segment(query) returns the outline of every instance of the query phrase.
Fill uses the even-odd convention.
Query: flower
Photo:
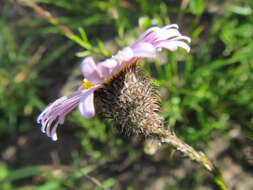
[[[190,46],[185,42],[190,42],[190,38],[186,36],[181,35],[176,24],[172,24],[161,28],[156,26],[152,27],[144,32],[132,46],[128,46],[121,50],[114,56],[99,63],[95,63],[92,57],[86,57],[81,64],[81,71],[84,77],[83,83],[76,91],[69,95],[61,97],[46,107],[46,109],[38,116],[37,123],[42,124],[41,131],[54,140],[57,140],[57,135],[56,131],[58,126],[64,123],[66,115],[71,112],[77,105],[80,113],[86,120],[95,116],[94,95],[95,91],[103,87],[114,79],[123,71],[134,65],[140,60],[146,58],[154,58],[157,52],[163,49],[167,49],[171,51],[176,51],[180,47],[184,48],[188,53],[190,50]]]

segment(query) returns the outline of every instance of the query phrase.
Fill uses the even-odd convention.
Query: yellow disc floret
[[[92,83],[86,79],[84,79],[82,85],[83,89],[86,89],[84,90],[91,88],[95,86],[96,85]]]

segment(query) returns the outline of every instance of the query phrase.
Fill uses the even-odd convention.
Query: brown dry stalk
[[[39,47],[36,51],[31,57],[28,61],[27,66],[25,67],[15,76],[14,81],[17,83],[19,83],[23,81],[27,76],[28,75],[29,75],[31,71],[39,61],[43,55],[46,50],[46,47],[42,45],[42,46]]]
[[[82,173],[82,171],[77,168],[71,167],[72,166],[61,165],[55,166],[57,165],[39,165],[41,166],[37,166],[44,172],[51,172],[57,170],[61,170],[63,172],[78,172]],[[103,189],[105,189],[100,181],[96,178],[88,174],[82,174],[83,176],[84,177],[91,181],[93,184]]]
[[[55,17],[49,12],[45,10],[34,1],[32,0],[16,0],[18,4],[32,8],[36,13],[40,15],[46,19],[52,24],[56,26],[63,32],[65,36],[71,39],[71,35],[72,36],[75,34],[66,26],[62,25],[56,17]]]

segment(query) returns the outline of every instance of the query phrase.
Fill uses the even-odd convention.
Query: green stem
[[[181,152],[188,156],[190,159],[195,161],[206,169],[213,177],[214,182],[216,183],[221,190],[229,190],[227,186],[224,181],[224,180],[220,171],[215,165],[212,161],[210,161],[206,155],[202,152],[199,152],[186,143],[184,142],[180,139],[174,134],[173,134],[168,131],[167,130],[165,134],[164,132],[159,135],[161,143],[165,143],[170,145],[174,147]]]

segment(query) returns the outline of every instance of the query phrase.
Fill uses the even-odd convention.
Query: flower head
[[[135,68],[138,61],[145,58],[154,58],[157,52],[163,49],[167,49],[171,51],[175,51],[180,47],[184,48],[188,53],[191,49],[186,42],[190,42],[190,38],[182,35],[179,33],[177,24],[172,24],[161,28],[156,26],[151,28],[144,32],[132,46],[128,46],[121,50],[114,56],[101,62],[96,64],[92,57],[86,57],[81,64],[81,71],[84,77],[83,83],[76,91],[69,95],[61,97],[46,107],[46,108],[38,117],[37,122],[42,125],[41,130],[54,140],[57,140],[56,128],[63,123],[66,115],[78,106],[80,114],[87,119],[91,118],[95,116],[95,107],[98,107],[96,101],[94,105],[94,99],[102,105],[106,102],[110,105],[110,100],[108,101],[101,102],[101,96],[104,96],[107,100],[114,97],[104,95],[107,94],[117,93],[114,91],[105,88],[114,88],[107,85],[113,82],[115,85],[119,85],[118,80],[123,81],[125,77],[131,84],[140,82],[140,87],[142,91],[135,89],[135,91],[128,91],[126,96],[135,96],[136,92],[143,93],[149,96],[141,95],[143,97],[142,102],[144,105],[147,100],[155,103],[151,105],[152,110],[155,112],[160,108],[157,106],[157,100],[150,98],[150,95],[155,95],[153,88],[145,78],[139,76],[139,72]],[[129,110],[129,106],[123,110],[117,110],[121,115],[116,117],[117,114],[109,117],[113,118],[123,117],[124,113],[129,114],[133,110]],[[130,123],[136,123],[140,122],[135,116],[128,119],[137,121],[130,121]],[[121,89],[127,90],[128,84],[123,82],[126,85]],[[100,110],[105,110],[102,108],[110,109],[108,106],[104,105]],[[105,117],[107,116],[106,112],[100,111]],[[128,97],[124,96],[123,104],[125,102]],[[122,73],[127,70],[128,70],[130,74]],[[120,109],[120,106],[116,106],[117,109]],[[99,89],[106,89],[105,91]],[[162,122],[158,119],[160,124]],[[154,113],[150,113],[151,116]],[[145,107],[150,107],[149,105]]]

